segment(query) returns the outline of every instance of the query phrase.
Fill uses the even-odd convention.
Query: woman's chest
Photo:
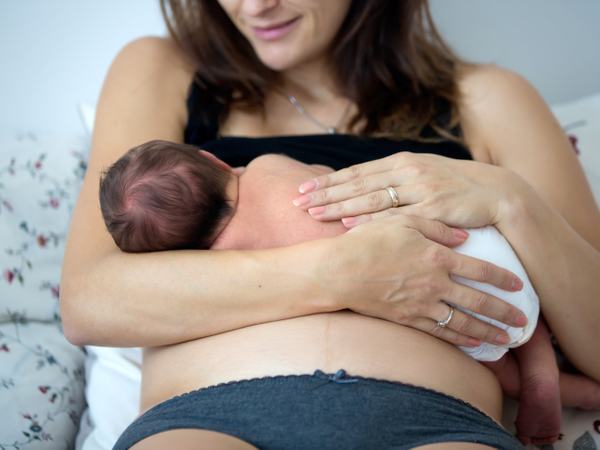
[[[229,112],[219,125],[219,136],[234,136],[261,137],[281,135],[300,135],[320,132],[318,128],[315,129],[314,125],[305,122],[284,108],[280,107],[274,110],[269,110],[263,114],[259,111],[253,111],[236,109]]]
[[[254,109],[232,108],[219,124],[219,135],[224,136],[238,136],[259,137],[285,135],[304,135],[322,133],[327,133],[329,128],[334,127],[338,133],[353,133],[357,134],[364,124],[362,120],[358,121],[352,128],[348,128],[351,116],[357,109],[353,106],[348,109],[347,101],[338,99],[330,102],[322,102],[317,105],[305,105],[295,106],[282,96],[278,95],[270,95],[265,101],[264,112]]]

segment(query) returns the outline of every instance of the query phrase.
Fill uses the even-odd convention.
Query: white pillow
[[[82,124],[84,130],[88,136],[92,136],[94,126],[95,118],[95,105],[85,102],[80,102],[77,106],[78,111]]]
[[[139,413],[140,395],[142,354],[140,348],[118,348],[87,346],[86,349],[88,354],[85,366],[86,382],[85,393],[88,405],[88,409],[82,419],[81,429],[77,441],[77,448],[85,450],[100,450],[111,449],[120,435]]]

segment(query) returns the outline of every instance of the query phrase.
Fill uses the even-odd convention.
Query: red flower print
[[[40,247],[45,247],[48,240],[45,236],[40,234],[40,235],[37,236],[37,242]]]
[[[6,269],[3,274],[4,277],[6,281],[10,284],[11,284],[15,276],[13,272],[7,269]]]
[[[35,169],[39,169],[38,170],[42,167],[42,162],[40,161],[36,161],[36,163],[34,165]]]
[[[50,387],[51,386],[39,386],[38,389],[39,389],[41,393],[46,394]]]
[[[52,286],[51,289],[51,293],[55,298],[59,298],[59,287],[58,285],[56,286]]]
[[[57,199],[53,197],[53,198],[50,199],[50,204],[54,209],[58,208],[60,204],[58,199]]]
[[[2,344],[2,346],[0,346],[0,351],[3,351],[8,353],[9,351],[10,353],[10,350],[8,346],[6,345],[8,344]]]

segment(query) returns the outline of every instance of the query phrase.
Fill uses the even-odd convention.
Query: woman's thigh
[[[197,429],[177,429],[163,432],[156,434],[144,439],[130,448],[133,450],[162,450],[166,449],[193,450],[209,449],[214,450],[258,450],[256,447],[236,437],[222,433],[213,431]]]
[[[133,450],[162,450],[166,448],[175,448],[179,450],[197,450],[210,448],[212,450],[257,450],[257,448],[246,442],[235,437],[222,433],[207,430],[187,429],[165,431],[142,440],[131,448]],[[484,450],[493,449],[493,447],[481,444],[460,442],[451,442],[449,443],[439,443],[416,447],[415,450]]]
[[[486,445],[474,443],[456,442],[452,442],[448,443],[439,443],[416,447],[412,450],[484,450],[493,449],[495,448]]]

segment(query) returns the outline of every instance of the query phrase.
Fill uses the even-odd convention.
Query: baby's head
[[[228,165],[212,155],[193,146],[154,139],[131,149],[100,176],[100,207],[108,230],[121,250],[128,252],[141,252],[193,248],[209,248],[221,229],[223,223],[234,213],[227,196],[227,186],[236,176]]]

